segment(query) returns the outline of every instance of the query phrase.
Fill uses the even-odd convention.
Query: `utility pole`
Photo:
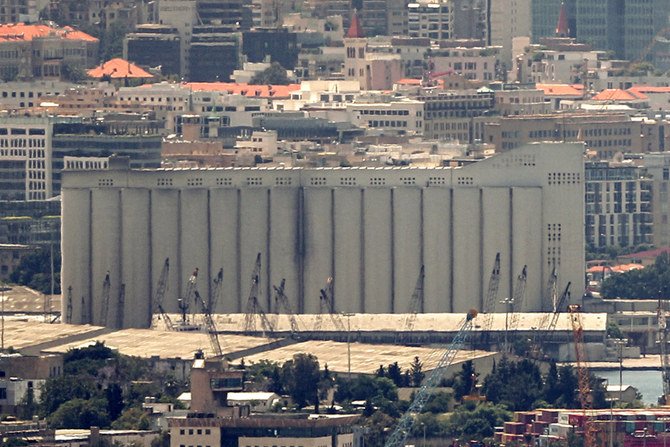
[[[351,356],[350,341],[351,343],[350,336],[351,332],[350,319],[351,316],[356,315],[353,313],[343,313],[341,314],[347,318],[347,346],[348,368],[348,379],[351,383]]]

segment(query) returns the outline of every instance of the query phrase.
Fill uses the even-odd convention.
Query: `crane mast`
[[[197,304],[195,294],[197,290],[197,281],[200,268],[196,267],[187,282],[186,292],[183,298],[178,300],[178,305],[181,315],[181,325],[184,330],[189,323],[188,312],[189,308],[193,310],[194,316],[197,311]],[[191,303],[195,304],[193,307]]]
[[[259,302],[258,297],[260,282],[261,260],[261,253],[258,253],[256,260],[254,269],[251,280],[250,293],[247,302],[245,317],[245,332],[250,333],[256,331],[256,316],[259,316],[264,337],[266,333],[272,334],[274,330]]]
[[[420,388],[416,393],[413,401],[408,409],[400,419],[397,426],[387,440],[384,447],[404,447],[407,438],[415,421],[415,416],[420,413],[431,396],[435,388],[446,375],[447,369],[452,363],[457,353],[464,345],[473,327],[473,319],[477,316],[477,311],[473,309],[469,311],[459,330],[451,343],[441,357],[437,365],[425,378]]]
[[[670,354],[668,348],[668,334],[666,301],[659,299],[658,304],[658,341],[660,346],[661,360],[662,374],[663,396],[661,397],[661,401],[664,405],[670,402]]]
[[[487,292],[483,305],[483,321],[481,325],[481,333],[482,341],[487,344],[493,320],[499,288],[501,263],[500,260],[500,253],[498,252],[495,257],[494,263],[489,280]]]
[[[213,314],[216,309],[222,293],[222,286],[224,275],[222,267],[218,272],[216,277],[212,281],[209,297],[207,303],[206,311],[202,311],[205,313]]]
[[[569,305],[568,310],[572,327],[574,345],[575,347],[575,355],[577,370],[579,397],[584,417],[584,447],[595,447],[595,432],[591,423],[588,419],[588,412],[592,407],[592,401],[590,381],[590,375],[586,364],[587,360],[583,337],[583,325],[581,315],[581,306],[577,305]]]
[[[543,334],[535,344],[535,350],[538,355],[545,348],[545,344],[549,342],[553,336],[562,309],[565,309],[570,300],[570,292],[571,282],[568,282],[562,294],[557,298],[554,312],[545,314],[538,325],[538,331]]]
[[[299,332],[299,328],[296,315],[295,314],[288,298],[285,294],[285,284],[286,280],[282,279],[280,283],[279,287],[273,286],[275,297],[275,308],[278,315],[282,309],[283,309],[289,319],[291,330],[291,337],[296,338]]]
[[[73,309],[73,307],[72,286],[68,286],[67,291],[67,295],[66,300],[67,298],[66,309],[66,314],[65,323],[69,323],[68,324],[72,323]]]
[[[109,309],[110,290],[111,284],[109,271],[107,271],[103,283],[101,295],[101,302],[100,325],[105,326],[107,325],[107,321]]]
[[[336,331],[345,332],[346,330],[344,325],[340,318],[340,314],[336,310],[334,300],[334,282],[332,277],[329,277],[325,287],[319,291],[320,304],[319,313],[317,317],[315,332],[321,329],[323,315],[326,311],[330,316]]]

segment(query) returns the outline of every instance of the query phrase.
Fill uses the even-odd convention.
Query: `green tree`
[[[41,394],[40,403],[40,413],[43,418],[55,412],[59,407],[65,403],[75,399],[86,400],[96,395],[97,390],[94,381],[87,377],[81,377],[67,374],[60,377],[51,378],[46,381]]]
[[[67,81],[76,83],[85,81],[89,78],[87,72],[84,67],[80,65],[74,64],[70,62],[63,62],[61,65],[61,78]]]
[[[118,384],[115,383],[108,386],[105,392],[105,396],[107,404],[107,411],[111,420],[116,420],[121,413],[124,407],[123,396],[123,392],[121,388]]]
[[[473,402],[469,402],[455,409],[448,421],[446,431],[449,436],[472,440],[481,440],[493,436],[494,431],[494,427],[502,425],[507,421],[511,420],[511,413],[502,406],[484,403],[478,405]]]
[[[383,447],[387,437],[391,432],[388,427],[395,427],[396,423],[396,419],[380,411],[378,411],[365,421],[364,445],[368,447]]]
[[[150,428],[150,421],[148,415],[139,407],[133,407],[125,410],[112,424],[112,428],[120,430],[146,430]]]
[[[102,399],[89,400],[79,399],[73,399],[63,404],[53,413],[46,418],[50,426],[56,428],[62,428],[79,429],[88,428],[92,426],[103,427],[108,427],[110,422],[109,416],[106,410],[106,402]]]
[[[249,84],[256,85],[287,85],[291,82],[286,73],[286,71],[279,63],[273,62],[270,67],[252,77]]]
[[[50,250],[45,249],[41,249],[23,258],[19,264],[11,274],[9,279],[13,283],[30,287],[42,293],[51,293],[51,282],[50,275],[51,269]],[[60,288],[60,265],[61,261],[60,252],[54,248],[54,292],[57,294],[61,293]]]
[[[404,380],[402,374],[402,370],[399,365],[397,361],[393,363],[388,365],[387,369],[387,373],[386,377],[392,380],[394,384],[398,387],[404,386]]]
[[[670,298],[670,255],[667,253],[663,253],[656,258],[654,264],[645,268],[612,275],[603,281],[601,289],[601,294],[607,298],[613,298],[617,297],[647,299]]]
[[[534,402],[540,398],[543,385],[542,377],[538,367],[532,361],[525,359],[515,363],[504,357],[498,364],[495,370],[485,378],[483,387],[487,400],[496,404],[502,404],[515,411],[522,411],[531,409]]]
[[[472,360],[467,362],[463,363],[459,372],[455,374],[453,385],[455,399],[459,401],[471,392],[476,374]]]
[[[567,408],[575,408],[579,407],[578,394],[578,380],[573,368],[569,365],[564,365],[559,368],[559,379],[558,386],[560,391],[560,395],[554,404],[558,407]]]
[[[449,411],[449,408],[452,401],[452,396],[448,393],[442,391],[434,394],[430,397],[423,408],[423,412],[428,412],[436,414],[445,413]]]
[[[285,362],[281,369],[281,379],[284,390],[290,395],[297,406],[301,408],[311,403],[318,406],[318,387],[320,376],[319,363],[316,357],[311,354],[300,353],[293,356],[292,360]]]
[[[415,356],[414,360],[410,366],[411,386],[417,387],[421,386],[421,384],[425,376],[422,370],[423,365],[418,356]]]
[[[561,395],[561,391],[559,385],[559,380],[558,369],[555,361],[552,359],[549,366],[549,370],[545,379],[542,394],[544,400],[549,404],[553,405]]]

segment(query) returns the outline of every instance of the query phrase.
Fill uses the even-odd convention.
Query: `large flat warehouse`
[[[319,312],[319,290],[333,276],[334,304],[338,312],[375,313],[408,313],[412,294],[422,264],[425,268],[423,312],[465,312],[472,307],[480,309],[497,252],[501,257],[500,297],[510,297],[517,275],[527,266],[526,298],[521,311],[548,310],[551,304],[545,289],[553,268],[557,270],[559,291],[571,280],[573,290],[583,290],[584,210],[582,144],[544,143],[524,146],[460,168],[250,168],[133,170],[114,160],[109,170],[64,172],[62,186],[62,285],[64,292],[63,315],[71,314],[71,322],[100,324],[105,314],[107,321],[120,321],[124,327],[147,327],[151,322],[152,301],[166,258],[171,261],[163,307],[166,312],[178,313],[178,299],[185,295],[191,273],[198,267],[198,288],[205,299],[219,269],[224,268],[223,292],[214,313],[244,313],[257,254],[261,254],[258,301],[268,311],[274,311],[273,286],[286,279],[286,293],[294,310],[303,313]],[[111,282],[108,299],[101,298],[107,271]]]

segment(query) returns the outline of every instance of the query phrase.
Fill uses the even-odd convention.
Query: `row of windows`
[[[407,116],[410,114],[408,110],[360,110],[359,113],[363,115],[378,115]],[[419,117],[421,116],[421,112],[417,112],[417,116]]]
[[[196,434],[201,435],[203,434],[203,429],[188,429],[188,435],[192,435]],[[211,433],[211,429],[207,428],[208,429],[204,429],[204,434],[206,435],[210,435]],[[180,429],[180,435],[186,435],[187,430],[185,429]]]

